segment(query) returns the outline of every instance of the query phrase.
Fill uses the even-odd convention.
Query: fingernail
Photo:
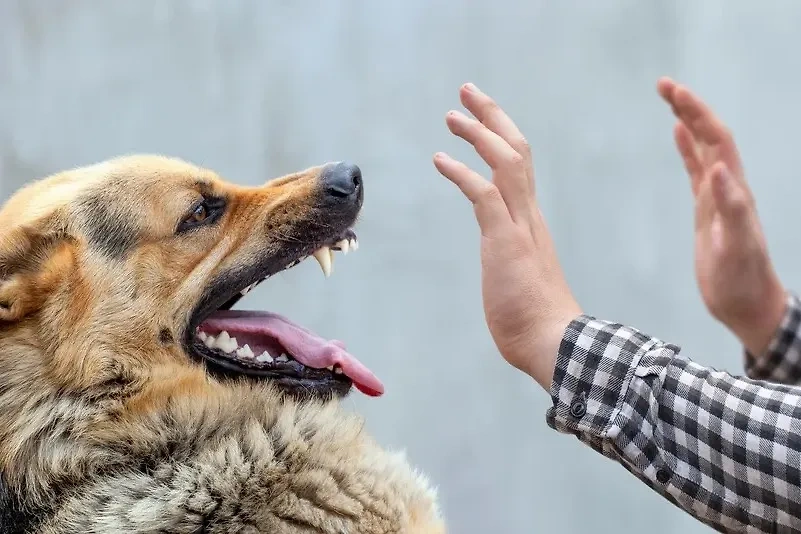
[[[469,92],[475,93],[479,92],[478,88],[472,83],[466,83],[464,87]]]

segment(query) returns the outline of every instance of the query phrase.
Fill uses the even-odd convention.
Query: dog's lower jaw
[[[445,532],[434,492],[425,477],[414,471],[401,454],[385,452],[364,433],[361,420],[340,408],[336,402],[294,402],[265,387],[243,385],[221,389],[201,401],[194,395],[174,400],[164,412],[148,414],[148,421],[117,421],[114,426],[99,429],[101,440],[116,450],[111,454],[126,461],[102,470],[82,483],[42,526],[40,533],[55,534],[78,532],[207,532],[212,533],[247,532],[383,534],[388,533],[432,534]],[[115,442],[107,442],[113,433]]]

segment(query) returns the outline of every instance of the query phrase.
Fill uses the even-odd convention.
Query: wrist
[[[570,324],[582,312],[578,311],[554,321],[538,336],[534,339],[529,350],[526,368],[522,370],[533,378],[546,392],[550,391],[559,352],[566,331]]]
[[[781,324],[787,309],[787,292],[779,282],[775,281],[765,293],[760,305],[755,307],[752,313],[747,317],[742,318],[730,328],[750,354],[756,357],[762,356],[767,350]]]

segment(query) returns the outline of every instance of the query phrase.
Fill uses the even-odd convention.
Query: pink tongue
[[[340,341],[334,340],[328,341],[277,314],[265,312],[234,310],[220,311],[214,312],[201,326],[201,330],[214,333],[226,330],[233,338],[237,335],[263,336],[277,340],[297,361],[311,368],[322,369],[338,364],[345,375],[351,379],[356,387],[365,394],[371,396],[383,395],[384,387],[380,380],[365,366],[345,350],[344,344]]]

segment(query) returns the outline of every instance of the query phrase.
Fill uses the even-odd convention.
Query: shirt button
[[[579,418],[583,417],[586,413],[586,404],[580,400],[576,400],[571,404],[570,409],[570,414],[575,418]]]
[[[659,483],[663,484],[667,483],[670,478],[670,474],[667,470],[663,469],[658,469],[656,473],[656,478]]]

